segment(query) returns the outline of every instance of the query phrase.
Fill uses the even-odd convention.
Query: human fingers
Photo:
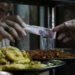
[[[8,20],[7,19],[6,24],[10,25],[8,26],[13,26],[11,27],[15,28],[15,30],[19,32],[24,36],[26,36],[26,34],[24,30],[18,23]]]
[[[65,43],[71,40],[71,38],[70,37],[66,37],[61,41],[64,43]]]
[[[74,33],[75,31],[75,20],[69,20],[71,21],[64,22],[65,26],[67,27],[68,31]]]
[[[14,21],[18,23],[19,23],[20,26],[24,28],[26,25],[24,21],[20,18],[21,17],[17,15],[15,16],[8,16],[6,19]]]
[[[0,28],[1,27],[5,28],[7,25],[6,23],[1,22],[0,24]]]
[[[53,29],[54,33],[56,30],[56,32],[61,30],[64,29],[65,26],[66,25],[62,24],[57,26]]]
[[[66,36],[65,33],[61,33],[58,37],[58,38],[56,39],[61,40]]]
[[[19,40],[19,36],[17,32],[14,28],[10,27],[8,30],[9,33],[15,38],[17,39],[15,40]]]
[[[9,26],[5,23],[0,23],[0,27],[1,26],[13,36],[14,36],[14,39],[15,37],[18,41],[19,37],[17,31],[13,28]]]
[[[5,31],[3,27],[0,27],[0,34],[3,38],[7,38],[13,42],[14,42],[14,40],[12,36],[7,32]]]

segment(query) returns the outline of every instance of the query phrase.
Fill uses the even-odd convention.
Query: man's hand
[[[73,39],[74,41],[75,39],[75,20],[70,20],[68,21],[67,21],[55,27],[53,30],[55,32],[64,31],[58,36],[58,40],[62,40],[64,43],[69,41]]]
[[[14,38],[18,40],[19,38],[18,32],[19,33],[23,35],[21,36],[26,36],[26,34],[24,28],[26,24],[24,23],[22,19],[18,16],[7,16],[5,22],[4,23],[0,23],[0,40],[4,39],[2,38],[7,38],[13,42],[14,42]],[[7,28],[8,30],[9,31],[6,30]]]

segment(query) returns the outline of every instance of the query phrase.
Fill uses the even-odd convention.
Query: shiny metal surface
[[[0,75],[14,75],[10,73],[5,71],[0,71]]]

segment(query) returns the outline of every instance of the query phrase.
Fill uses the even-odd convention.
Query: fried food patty
[[[29,63],[30,61],[30,59],[28,58],[24,58],[22,53],[18,48],[14,47],[8,46],[6,51],[6,55],[8,58],[10,60],[14,62],[21,63]]]

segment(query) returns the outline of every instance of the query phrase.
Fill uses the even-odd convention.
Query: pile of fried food
[[[46,50],[39,49],[31,50],[27,50],[25,51],[29,53],[31,58],[64,58],[75,57],[75,54],[70,53],[72,52],[66,51],[65,51],[62,49],[55,48],[55,49],[50,50],[52,49]]]
[[[8,46],[6,47],[1,47],[0,50],[0,70],[5,70],[10,69],[8,70],[19,69],[23,69],[34,68],[38,68],[47,67],[47,65],[45,64],[43,64],[39,61],[31,61],[30,58],[29,54],[24,50],[21,51],[17,48],[12,46]]]

